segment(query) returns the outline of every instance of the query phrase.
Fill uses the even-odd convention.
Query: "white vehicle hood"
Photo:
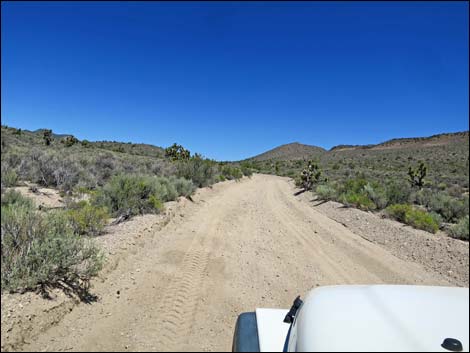
[[[280,309],[256,309],[256,317],[260,350],[262,352],[282,352],[290,325],[283,322],[285,316],[288,312],[288,310]]]
[[[289,344],[289,350],[302,351],[447,351],[440,346],[446,338],[456,338],[462,343],[464,352],[469,350],[469,288],[461,288],[417,286],[374,285],[372,286],[334,286],[317,288],[309,293],[298,313],[293,330],[296,341]]]

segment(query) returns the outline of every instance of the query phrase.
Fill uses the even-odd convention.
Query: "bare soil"
[[[130,351],[169,350],[198,351],[230,350],[237,314],[260,307],[288,308],[298,294],[303,295],[316,286],[340,284],[414,284],[456,286],[468,285],[468,243],[450,239],[447,245],[456,250],[451,258],[439,250],[425,261],[419,256],[409,257],[399,253],[403,240],[398,234],[405,228],[381,227],[382,222],[391,223],[376,215],[364,218],[383,234],[374,238],[346,216],[328,205],[315,207],[308,195],[294,196],[295,188],[287,178],[264,175],[256,175],[238,182],[225,182],[198,191],[191,202],[183,198],[168,206],[166,215],[140,217],[118,226],[108,227],[107,234],[99,239],[108,252],[109,262],[102,275],[94,283],[92,291],[97,297],[96,302],[84,303],[55,292],[55,299],[45,301],[33,293],[2,296],[2,350]],[[446,268],[455,268],[448,262],[467,265],[467,274],[449,275]],[[428,237],[411,236],[405,247],[424,247]],[[435,235],[436,242],[443,239]]]

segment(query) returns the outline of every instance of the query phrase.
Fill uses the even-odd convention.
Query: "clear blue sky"
[[[29,129],[50,128],[59,133],[71,133],[82,139],[142,142],[165,146],[177,141],[191,150],[219,160],[236,160],[254,155],[281,144],[297,141],[329,148],[337,144],[373,144],[395,137],[425,136],[443,132],[468,130],[469,78],[469,7],[468,2],[270,2],[198,2],[177,3],[151,2],[2,2],[1,55],[1,82],[2,124]]]

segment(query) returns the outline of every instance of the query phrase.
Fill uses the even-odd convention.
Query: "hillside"
[[[295,142],[296,143],[285,144],[253,157],[249,158],[248,160],[258,161],[273,160],[299,160],[318,157],[327,152],[326,150],[320,147],[302,144]]]
[[[413,203],[426,203],[429,208],[431,193],[441,199],[432,201],[435,209],[444,209],[451,203],[450,198],[462,199],[469,192],[469,131],[464,132],[440,134],[428,137],[393,139],[379,144],[362,146],[340,145],[316,155],[308,156],[317,162],[324,176],[328,178],[330,184],[338,188],[346,182],[358,178],[372,182],[383,186],[390,183],[399,183],[404,185],[399,188],[405,187],[408,182],[408,169],[417,167],[420,163],[424,163],[427,167],[425,196],[412,194],[408,195],[406,199]],[[298,152],[295,148],[287,149],[283,146],[243,162],[263,173],[272,174],[296,178],[305,166],[303,159],[304,154]],[[290,153],[281,153],[286,151]]]
[[[351,150],[357,150],[372,149],[376,150],[381,149],[393,149],[415,147],[427,147],[460,143],[468,142],[469,136],[469,131],[464,131],[462,132],[437,134],[432,136],[426,137],[400,138],[396,138],[378,144],[360,145],[337,145],[330,149],[330,151]]]

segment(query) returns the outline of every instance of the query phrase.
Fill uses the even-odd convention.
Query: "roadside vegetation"
[[[465,143],[453,143],[422,147],[370,149],[366,148],[350,149],[352,148],[336,149],[322,153],[318,153],[314,160],[249,160],[242,162],[257,172],[290,177],[294,179],[297,187],[305,191],[312,191],[319,200],[336,201],[350,207],[358,208],[366,211],[379,212],[385,216],[433,233],[440,229],[452,237],[468,241],[469,189],[469,146],[467,133]]]
[[[149,145],[106,141],[98,142],[82,141],[71,135],[57,135],[47,129],[34,132],[3,126],[1,130],[1,186],[2,212],[1,221],[2,291],[24,291],[66,286],[70,289],[78,291],[86,290],[90,279],[98,273],[104,262],[103,254],[92,238],[102,235],[111,217],[119,222],[140,214],[162,212],[165,202],[175,200],[179,197],[191,198],[196,188],[209,186],[222,180],[240,180],[244,175],[251,176],[252,171],[249,167],[216,162],[197,154],[193,155],[181,145],[175,144],[165,149]],[[24,181],[30,183],[33,191],[42,186],[59,190],[64,199],[64,207],[60,209],[39,208],[30,200],[14,190],[14,186],[25,185]]]

